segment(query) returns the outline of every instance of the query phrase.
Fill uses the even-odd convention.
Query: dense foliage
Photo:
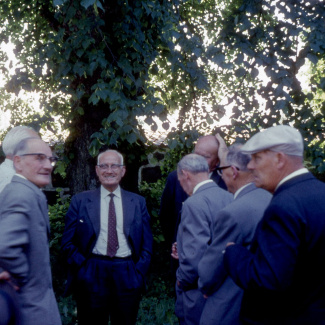
[[[93,156],[105,147],[116,147],[127,155],[127,171],[125,187],[131,189],[137,188],[138,167],[145,162],[148,151],[154,149],[144,126],[149,126],[151,132],[166,131],[168,135],[165,142],[172,151],[167,152],[162,170],[165,177],[182,155],[190,151],[199,134],[215,132],[217,124],[226,113],[230,116],[230,122],[217,127],[230,143],[239,137],[244,140],[259,129],[278,123],[288,123],[298,128],[303,134],[306,141],[306,162],[315,173],[324,173],[325,53],[325,8],[323,0],[192,0],[53,0],[0,0],[0,43],[14,43],[17,62],[4,51],[0,51],[1,82],[5,82],[5,86],[0,88],[0,109],[12,111],[11,125],[28,124],[41,131],[42,136],[51,131],[53,138],[62,145],[56,148],[63,158],[57,169],[67,180],[72,193],[96,186]],[[149,324],[175,323],[171,285],[166,277],[169,253],[161,235],[158,213],[160,196],[164,183],[163,179],[154,184],[142,184],[141,191],[146,197],[151,214],[155,241],[155,250],[147,294],[143,299],[139,322]],[[60,257],[59,246],[63,228],[63,217],[69,202],[62,198],[58,203],[50,208],[52,232],[51,251],[55,287],[65,325],[75,322],[75,307],[71,297],[63,298],[64,278],[64,264]],[[168,114],[177,112],[176,130],[170,128]],[[30,94],[28,102],[17,96],[23,92]],[[40,111],[31,99],[39,95]],[[302,84],[302,69],[307,71]]]
[[[325,170],[323,141],[324,115],[324,13],[324,0],[281,1],[261,0],[150,1],[94,0],[0,0],[1,42],[13,42],[18,63],[13,71],[14,60],[1,53],[0,64],[3,77],[7,80],[5,88],[1,88],[2,108],[14,111],[12,124],[27,123],[53,131],[57,137],[62,132],[56,129],[57,125],[70,133],[65,143],[65,158],[62,162],[67,169],[69,185],[74,193],[95,186],[92,156],[106,146],[114,146],[127,153],[135,169],[144,162],[146,149],[150,142],[144,128],[147,123],[154,132],[170,127],[166,114],[178,110],[177,129],[179,137],[197,130],[203,133],[211,132],[227,110],[231,112],[231,123],[221,128],[230,138],[241,137],[246,138],[259,129],[278,123],[290,123],[302,131],[306,141],[307,157],[320,173]],[[31,114],[30,105],[18,100],[8,100],[10,93],[18,94],[21,89],[40,93],[42,112],[36,111]],[[310,67],[307,86],[303,88],[299,75],[307,63]],[[191,135],[187,137],[190,146],[196,137]],[[171,139],[172,147],[176,143]],[[160,125],[155,117],[161,120]]]

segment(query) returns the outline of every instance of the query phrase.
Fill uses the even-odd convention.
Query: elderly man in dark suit
[[[257,133],[242,147],[242,152],[253,155],[248,167],[253,172],[255,185],[273,193],[273,197],[265,212],[263,217],[257,228],[250,250],[239,244],[229,243],[224,255],[224,261],[225,267],[231,277],[244,291],[241,309],[241,319],[244,324],[286,324],[303,325],[310,324],[317,325],[324,324],[325,316],[325,202],[325,184],[319,181],[303,167],[303,139],[299,132],[290,126],[279,125]]]
[[[107,325],[110,318],[111,325],[135,324],[142,291],[144,287],[146,274],[149,267],[152,250],[152,235],[149,220],[149,216],[144,198],[136,194],[128,192],[120,188],[119,184],[126,171],[123,162],[123,156],[115,150],[107,150],[99,155],[96,170],[101,186],[96,190],[79,193],[73,197],[65,220],[65,228],[62,240],[62,248],[67,260],[69,267],[68,286],[73,279],[73,291],[77,300],[78,318],[78,324],[83,325],[95,324],[100,325]]]
[[[20,306],[23,325],[37,325],[41,324],[54,325],[60,325],[61,321],[52,286],[52,279],[50,266],[49,245],[49,238],[50,228],[46,198],[40,189],[48,184],[56,157],[53,157],[50,147],[44,142],[38,138],[28,138],[21,141],[16,147],[13,154],[13,162],[16,172],[11,181],[0,194],[0,268],[10,273],[8,278],[18,289],[18,302]]]
[[[228,325],[240,325],[239,314],[243,290],[235,284],[225,271],[223,264],[223,254],[226,244],[230,241],[234,241],[248,248],[251,243],[256,227],[271,199],[271,194],[264,190],[256,187],[253,182],[253,174],[248,170],[247,165],[251,159],[250,155],[244,154],[240,151],[241,145],[235,145],[229,148],[228,154],[218,169],[230,192],[234,194],[234,201],[228,205],[223,209],[216,213],[214,220],[212,241],[199,263],[198,269],[199,273],[199,288],[207,299],[201,316],[200,325],[213,325],[217,324]]]
[[[196,154],[189,154],[182,158],[177,167],[178,178],[182,187],[189,197],[184,203],[181,216],[181,221],[177,236],[177,243],[179,262],[179,267],[176,273],[177,282],[176,289],[176,293],[177,297],[175,311],[181,325],[193,325],[198,324],[205,301],[202,294],[198,289],[198,266],[199,262],[211,241],[212,236],[213,226],[216,213],[234,200],[231,194],[217,186],[209,177],[209,168],[205,158]]]

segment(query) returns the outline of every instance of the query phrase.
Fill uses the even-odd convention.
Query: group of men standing
[[[176,276],[176,304],[175,311],[181,325],[292,324],[325,324],[325,199],[325,185],[309,173],[303,166],[303,140],[299,132],[290,126],[279,125],[257,133],[246,144],[227,147],[220,135],[203,137],[198,140],[193,154],[186,155],[179,162],[177,168],[168,178],[161,202],[161,219],[166,237],[172,245],[172,256],[179,261]],[[115,150],[108,150],[99,154],[95,168],[100,184],[98,189],[73,195],[65,220],[65,228],[62,239],[62,250],[68,265],[67,292],[72,292],[76,298],[79,324],[135,324],[152,252],[152,236],[149,217],[144,197],[121,189],[120,182],[126,172],[123,156]],[[46,198],[40,189],[50,183],[51,172],[57,159],[52,153],[50,148],[33,130],[25,129],[26,135],[12,137],[11,150],[6,150],[6,138],[3,145],[6,156],[5,165],[0,166],[7,169],[7,183],[0,195],[0,324],[46,325],[60,325],[61,321],[52,286],[48,241],[50,233]],[[2,289],[2,283],[11,287]]]
[[[291,126],[279,125],[255,134],[245,145],[234,145],[227,149],[221,137],[217,134],[219,163],[215,168],[220,174],[233,198],[229,198],[228,193],[209,180],[209,166],[198,154],[189,154],[180,161],[177,168],[178,180],[183,189],[190,197],[182,203],[176,240],[172,247],[172,256],[180,261],[176,274],[176,306],[175,311],[181,325],[205,325],[220,324],[224,325],[247,324],[325,324],[324,256],[325,252],[325,184],[316,179],[303,165],[303,140],[301,134]]]

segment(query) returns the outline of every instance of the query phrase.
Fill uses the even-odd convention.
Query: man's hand
[[[178,260],[179,259],[178,255],[177,246],[177,242],[174,242],[172,245],[172,251],[171,255],[173,258]]]
[[[16,291],[19,290],[19,287],[13,283],[12,279],[11,281],[11,276],[9,272],[5,271],[4,271],[0,273],[0,280],[2,280],[6,281],[11,284]]]
[[[215,136],[217,140],[219,143],[218,155],[220,162],[220,166],[225,166],[226,164],[226,158],[228,153],[228,149],[226,144],[222,137],[221,137],[219,133],[218,132]]]

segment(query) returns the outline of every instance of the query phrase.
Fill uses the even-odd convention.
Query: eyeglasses
[[[60,159],[57,157],[52,157],[54,156],[49,157],[44,154],[40,153],[29,153],[20,155],[21,157],[26,156],[36,156],[36,160],[43,164],[44,164],[47,159],[50,161],[52,167],[54,167],[57,162]]]
[[[120,168],[124,166],[120,164],[110,164],[112,165],[104,164],[98,164],[100,165],[96,165],[102,170],[109,170],[107,169],[111,168],[111,170],[116,171]]]
[[[220,175],[218,176],[222,176],[222,171],[225,169],[229,168],[233,166],[235,168],[239,171],[240,169],[237,167],[232,165],[228,165],[228,166],[217,167],[216,169],[218,174]]]

